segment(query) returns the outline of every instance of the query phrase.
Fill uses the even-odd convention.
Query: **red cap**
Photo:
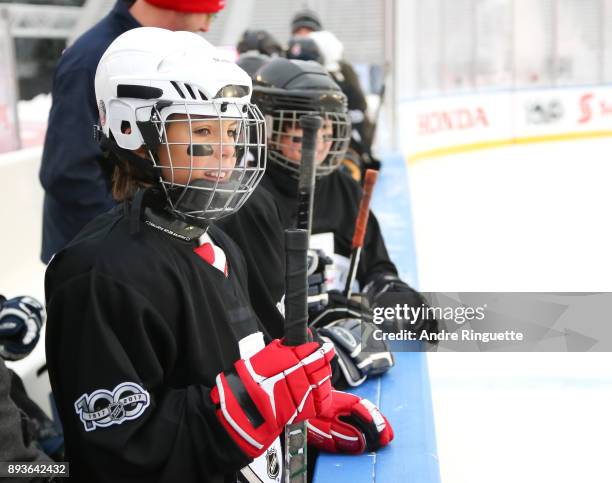
[[[225,0],[145,0],[149,3],[163,9],[189,13],[215,13],[223,9],[225,5]]]

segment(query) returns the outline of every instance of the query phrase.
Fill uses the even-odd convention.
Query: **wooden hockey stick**
[[[370,169],[365,172],[365,179],[362,198],[360,204],[358,215],[356,221],[354,235],[352,241],[352,249],[349,270],[347,276],[345,287],[344,294],[347,299],[351,297],[351,288],[355,279],[361,252],[365,237],[369,215],[369,208],[372,195],[378,176],[378,171]]]
[[[300,173],[298,191],[297,229],[285,229],[286,259],[285,332],[285,345],[297,345],[308,342],[307,328],[308,324],[307,297],[308,290],[307,277],[307,253],[312,223],[312,213],[315,176],[315,157],[317,133],[323,123],[319,116],[302,116],[299,121],[303,131]],[[307,483],[307,430],[306,421],[295,424],[288,425],[285,429],[284,482],[289,483]]]

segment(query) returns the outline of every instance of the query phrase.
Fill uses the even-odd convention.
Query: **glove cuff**
[[[367,374],[362,373],[348,353],[339,344],[335,344],[335,350],[338,357],[338,365],[343,376],[349,386],[354,387],[361,385],[367,378]],[[333,343],[326,333],[324,328],[319,331],[319,337],[327,342]]]

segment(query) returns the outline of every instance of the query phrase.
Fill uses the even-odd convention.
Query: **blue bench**
[[[391,444],[375,453],[356,456],[321,454],[316,462],[314,483],[375,483],[401,482],[412,483],[439,483],[440,479],[426,354],[422,352],[395,352],[396,366],[382,377],[369,380],[351,392],[368,399],[379,406],[394,428],[395,438]],[[397,153],[391,153],[383,157],[383,169],[373,196],[372,209],[378,216],[389,252],[402,277],[413,285],[417,285],[417,279],[407,172],[403,157]]]
[[[325,454],[320,454],[315,467],[314,483],[375,483],[400,482],[411,483],[439,483],[440,480],[428,372],[425,352],[399,352],[395,353],[396,366],[382,377],[371,379],[351,392],[368,399],[379,406],[390,422],[394,430],[395,438],[391,444],[375,453],[356,456]]]

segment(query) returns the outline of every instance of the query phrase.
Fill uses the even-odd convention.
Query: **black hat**
[[[322,24],[318,15],[313,11],[308,9],[304,9],[296,13],[293,18],[291,25],[291,32],[293,33],[300,28],[307,28],[313,31],[318,31],[322,30]]]

